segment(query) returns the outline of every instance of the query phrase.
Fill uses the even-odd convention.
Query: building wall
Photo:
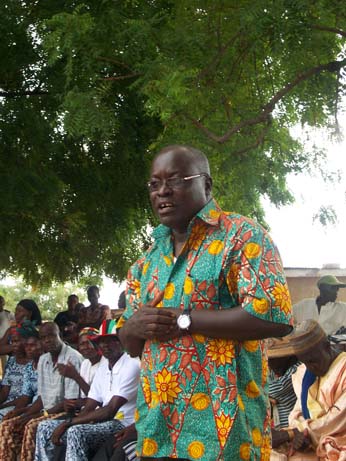
[[[292,302],[294,304],[305,298],[315,298],[319,293],[317,286],[317,280],[324,275],[335,275],[341,282],[346,283],[346,269],[331,269],[299,268],[285,268],[286,277],[291,296]],[[339,288],[337,300],[346,302],[346,288]]]

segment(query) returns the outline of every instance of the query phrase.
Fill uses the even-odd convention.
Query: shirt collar
[[[220,215],[224,212],[222,210],[214,198],[211,198],[211,200],[194,216],[189,225],[189,229],[191,229],[197,220],[202,220],[207,224],[211,226],[219,226]],[[170,236],[171,234],[171,229],[163,224],[161,224],[154,229],[153,234],[154,239],[158,239]]]

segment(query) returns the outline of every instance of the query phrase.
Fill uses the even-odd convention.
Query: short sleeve
[[[237,250],[233,252],[227,267],[226,279],[229,290],[234,289],[234,281],[236,281],[239,303],[248,313],[264,320],[280,323],[291,323],[291,300],[280,256],[278,251],[270,236],[261,226],[246,219],[237,237]]]
[[[145,260],[144,256],[138,260],[130,268],[127,275],[126,288],[125,292],[126,294],[126,308],[124,312],[120,318],[117,323],[117,329],[120,329],[125,323],[140,307],[141,280],[141,277]]]
[[[11,378],[12,372],[14,367],[15,359],[14,357],[10,357],[7,362],[5,367],[4,376],[4,377],[1,384],[4,386],[11,386]]]

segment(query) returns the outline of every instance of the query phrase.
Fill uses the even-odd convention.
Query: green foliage
[[[0,6],[1,55],[0,84],[0,197],[0,271],[21,275],[36,286],[97,276],[104,272],[118,281],[122,279],[131,263],[148,243],[147,228],[153,221],[145,186],[152,154],[167,144],[185,143],[202,149],[209,157],[214,177],[215,195],[224,207],[266,221],[259,200],[264,194],[278,206],[294,200],[286,186],[287,174],[308,170],[323,157],[323,151],[308,152],[291,136],[289,128],[298,123],[313,127],[327,126],[337,132],[336,117],[345,88],[345,52],[346,18],[343,0],[233,0],[152,0],[148,2],[123,0],[67,0],[63,2],[24,2],[20,0],[3,1]]]

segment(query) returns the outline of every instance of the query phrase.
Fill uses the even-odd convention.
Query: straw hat
[[[315,320],[305,320],[296,326],[289,335],[281,338],[269,338],[267,343],[268,345],[268,358],[275,358],[284,357],[301,354],[311,349],[324,339],[327,338],[326,334],[320,325]]]

